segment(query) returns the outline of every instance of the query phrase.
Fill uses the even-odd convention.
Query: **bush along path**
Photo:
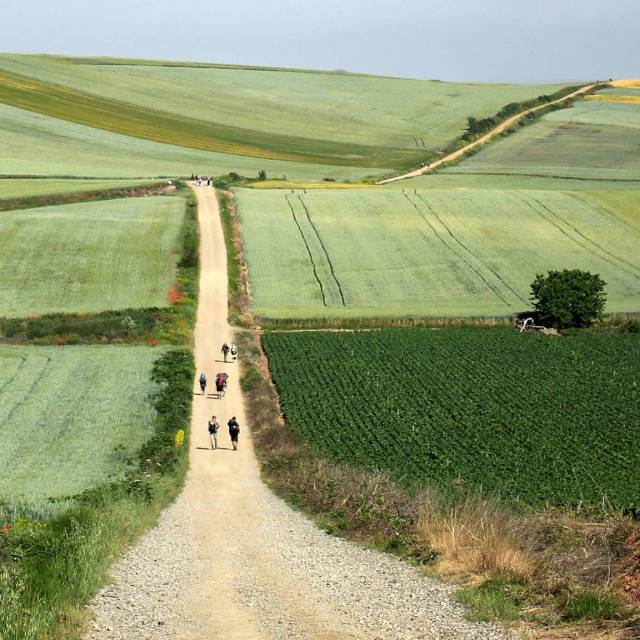
[[[163,514],[157,527],[139,541],[115,568],[113,582],[93,601],[94,627],[88,637],[92,640],[115,638],[140,639],[167,638],[196,639],[351,639],[497,639],[506,637],[492,626],[465,621],[461,608],[450,598],[453,587],[425,577],[416,569],[397,559],[328,535],[271,493],[261,481],[259,465],[253,450],[250,425],[246,422],[237,362],[220,362],[219,345],[234,338],[227,320],[227,271],[225,243],[214,189],[201,186],[197,189],[201,239],[201,275],[195,341],[197,375],[204,369],[210,381],[218,370],[229,373],[228,391],[221,400],[208,393],[198,398],[196,384],[192,416],[191,466],[183,493]],[[212,414],[223,424],[218,450],[211,450],[206,425]],[[232,452],[225,422],[236,415],[241,427],[239,452]]]

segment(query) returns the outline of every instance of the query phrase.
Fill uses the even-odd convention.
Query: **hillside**
[[[560,90],[560,85],[511,85],[459,84],[344,74],[242,68],[171,66],[144,63],[114,64],[106,61],[30,56],[1,55],[0,60],[0,102],[77,123],[145,139],[214,152],[270,159],[381,169],[409,167],[418,163],[426,152],[440,148],[463,131],[468,116],[484,117],[497,112],[504,105]]]

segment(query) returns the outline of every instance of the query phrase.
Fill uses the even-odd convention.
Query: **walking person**
[[[223,357],[225,364],[227,361],[227,359],[230,349],[229,345],[225,342],[222,346],[221,349],[222,355],[223,353]]]
[[[206,376],[204,372],[202,372],[199,379],[199,382],[201,390],[201,394],[204,395],[206,390],[207,382]]]
[[[213,450],[217,449],[217,436],[220,426],[215,415],[208,421],[208,430],[210,437],[212,451]]]
[[[240,430],[239,424],[234,415],[228,422],[229,433],[232,444],[233,450],[236,451],[238,450],[238,442]]]
[[[208,176],[207,179],[207,186],[209,187],[211,186],[211,182],[212,180],[211,176]]]
[[[237,355],[238,351],[237,347],[235,343],[232,343],[230,350],[231,356],[233,361],[236,361],[237,359]]]
[[[217,394],[219,399],[223,397],[226,391],[227,382],[228,376],[225,372],[221,372],[216,375],[215,381]]]

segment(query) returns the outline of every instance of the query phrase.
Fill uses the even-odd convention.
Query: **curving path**
[[[404,180],[426,174],[436,169],[444,164],[458,159],[464,155],[471,149],[484,144],[507,129],[513,124],[523,117],[552,105],[560,103],[568,99],[574,98],[590,90],[596,86],[595,84],[586,85],[571,93],[558,99],[545,104],[528,109],[510,117],[490,131],[474,141],[438,160],[429,165],[407,173],[380,181],[375,184],[382,185]]]
[[[298,640],[370,640],[413,639],[497,640],[506,637],[491,626],[466,622],[459,607],[450,600],[452,587],[422,576],[417,570],[390,556],[370,551],[327,535],[272,494],[261,481],[243,409],[236,363],[218,363],[220,343],[232,340],[233,329],[227,324],[227,282],[225,245],[214,189],[204,187],[194,188],[198,201],[201,235],[201,281],[194,349],[198,372],[204,369],[211,380],[216,370],[228,370],[231,380],[224,400],[195,396],[192,421],[191,466],[184,491],[162,515],[158,526],[142,538],[113,569],[114,581],[92,602],[93,622],[90,640],[177,638],[181,640],[241,640],[294,638]],[[223,424],[234,414],[242,426],[238,453],[228,450],[229,440],[225,430],[218,442],[224,449],[211,452],[205,424],[214,412]]]

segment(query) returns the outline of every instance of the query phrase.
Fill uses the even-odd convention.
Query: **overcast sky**
[[[531,82],[597,79],[612,77],[640,77],[640,0],[178,0],[0,0],[0,52],[100,55],[345,70],[421,78],[452,80]]]

